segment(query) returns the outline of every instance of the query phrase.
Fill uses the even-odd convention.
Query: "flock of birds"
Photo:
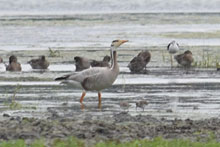
[[[104,60],[100,61],[89,59],[85,57],[78,56],[74,57],[75,65],[75,71],[77,72],[82,71],[86,69],[88,69],[92,67],[112,67],[109,63],[111,59],[111,57],[107,55],[102,59]],[[151,54],[149,51],[145,50],[146,51],[141,51],[138,55],[133,58],[128,65],[128,67],[132,73],[142,73],[147,70],[146,69],[146,65],[150,62],[151,58]],[[174,56],[175,60],[181,65],[184,67],[190,67],[192,62],[193,62],[192,52],[188,50],[181,54]],[[47,61],[45,56],[41,56],[37,59],[33,59],[27,62],[34,69],[46,69],[48,68],[50,63]],[[22,71],[21,64],[17,61],[17,57],[15,55],[11,55],[9,58],[9,62],[8,66],[5,62],[6,70],[9,71]],[[179,45],[176,41],[172,41],[172,42],[168,44],[167,49],[170,54],[171,60],[170,58],[171,64],[171,68],[173,65],[173,59],[172,54],[173,54],[177,53],[180,49]],[[0,63],[4,63],[2,58],[0,56]]]
[[[127,40],[113,40],[111,44],[110,51],[110,56],[105,56],[102,61],[91,60],[84,57],[78,56],[74,57],[76,69],[76,72],[56,78],[55,80],[74,88],[82,89],[83,91],[80,100],[82,110],[84,107],[83,100],[85,95],[87,91],[98,91],[98,101],[99,99],[98,107],[101,108],[101,92],[102,90],[112,86],[117,77],[119,73],[119,68],[117,60],[117,53],[116,49],[121,45],[129,41]],[[141,51],[138,55],[133,58],[128,65],[128,67],[132,73],[140,73],[146,70],[146,65],[151,61],[151,55],[149,51],[145,50],[146,51]],[[193,60],[192,52],[188,50],[181,54],[173,56],[177,62],[181,65],[186,68],[190,67]],[[46,60],[45,56],[42,56],[37,59],[33,59],[28,62],[33,69],[47,69],[50,63]],[[13,55],[9,57],[9,64],[5,66],[7,71],[21,71],[21,65],[17,60],[16,56]],[[172,55],[176,53],[181,50],[179,44],[175,41],[173,41],[168,44],[167,49],[170,54],[171,60],[171,68],[173,65],[173,59]],[[136,109],[139,107],[143,109],[149,103],[143,100],[136,103]],[[119,106],[123,109],[127,109],[131,105],[127,102],[121,102]],[[3,61],[0,57],[0,62],[4,62]],[[111,61],[111,64],[108,63]]]

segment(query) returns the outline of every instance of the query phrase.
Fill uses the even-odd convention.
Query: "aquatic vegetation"
[[[20,85],[17,85],[15,88],[14,92],[11,98],[9,103],[5,102],[4,104],[9,107],[9,108],[14,110],[15,109],[21,109],[22,107],[23,106],[19,103],[15,101],[15,98],[17,93],[21,87]]]
[[[9,96],[9,101],[5,102],[4,103],[5,106],[9,106],[7,107],[12,110],[25,109],[37,109],[36,106],[24,106],[17,101],[14,99],[16,99],[16,95],[19,90],[21,89],[21,85],[17,85],[15,88],[15,89],[12,96],[10,98]]]
[[[60,56],[60,51],[58,50],[51,50],[53,49],[49,47],[49,57],[60,57],[61,55]]]
[[[199,61],[197,58],[197,60],[193,62],[192,66],[194,67],[201,68],[218,68],[220,64],[220,57],[217,57],[219,56],[212,53],[208,52],[210,51],[204,51],[204,49],[202,53],[202,57]]]

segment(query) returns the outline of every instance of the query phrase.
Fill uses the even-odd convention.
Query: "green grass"
[[[17,100],[15,100],[17,92],[20,90],[21,86],[19,85],[18,84],[15,88],[14,92],[11,98],[10,97],[10,102],[5,102],[4,105],[8,106],[11,110],[15,110],[23,108],[21,107],[23,106],[19,103],[15,101]]]
[[[160,137],[158,137],[152,140],[136,140],[128,142],[121,143],[121,142],[110,141],[104,142],[100,142],[92,146],[97,147],[220,147],[220,143],[213,139],[210,140],[206,142],[200,142],[196,141],[194,142],[189,140],[179,139],[174,139],[170,140],[164,139]],[[85,143],[81,140],[77,139],[73,137],[71,137],[67,139],[55,139],[51,146],[54,147],[85,147]],[[0,147],[46,147],[45,143],[41,140],[38,140],[29,145],[26,144],[24,140],[15,140],[17,141],[12,141],[4,142],[0,143]]]
[[[220,64],[220,58],[219,56],[215,54],[215,55],[212,54],[207,51],[202,50],[204,51],[202,53],[202,57],[199,61],[198,58],[196,61],[196,58],[192,65],[193,67],[202,68],[218,68]]]
[[[60,57],[61,55],[60,56],[60,51],[58,50],[51,50],[53,49],[49,47],[49,57]]]

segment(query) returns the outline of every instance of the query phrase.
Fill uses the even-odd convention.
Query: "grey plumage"
[[[49,65],[49,62],[47,61],[45,56],[41,56],[37,59],[33,59],[27,62],[31,65],[31,67],[34,69],[47,69]]]
[[[84,96],[86,95],[86,91],[96,91],[98,92],[99,102],[99,108],[101,108],[101,90],[102,90],[109,87],[113,84],[117,77],[119,73],[119,67],[117,61],[117,52],[114,50],[122,44],[128,41],[126,40],[117,40],[119,41],[112,42],[111,47],[112,54],[113,60],[112,58],[113,63],[111,67],[96,67],[87,69],[80,72],[64,76],[56,78],[55,80],[62,80],[63,82],[64,83],[69,85],[75,88],[79,88],[84,90],[80,99],[81,107],[82,108],[84,108],[83,101]]]

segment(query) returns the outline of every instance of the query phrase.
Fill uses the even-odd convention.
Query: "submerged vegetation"
[[[21,89],[21,85],[17,85],[15,88],[15,89],[12,96],[8,98],[10,99],[9,100],[5,102],[4,103],[5,107],[6,106],[11,110],[28,109],[36,109],[36,107],[34,106],[24,106],[20,103],[17,101],[16,100],[16,95],[19,91]]]
[[[174,139],[170,140],[164,139],[160,137],[158,137],[151,140],[135,140],[128,142],[120,142],[110,141],[100,142],[92,146],[97,147],[219,147],[220,145],[220,143],[213,139],[209,140],[210,141],[204,142],[193,141],[182,139]],[[65,140],[58,139],[54,140],[54,141],[51,146],[56,147],[83,147],[88,146],[81,140],[77,139],[73,137],[69,137],[68,139],[63,139]],[[17,140],[15,141],[7,141],[0,143],[0,147],[15,147],[13,146],[20,147],[45,147],[47,146],[44,142],[43,140],[37,140],[31,144],[27,145],[24,140]],[[91,146],[93,145],[88,145]]]
[[[58,50],[53,50],[53,49],[49,47],[49,57],[60,57],[61,55],[60,56],[60,51]]]
[[[5,102],[5,105],[9,107],[9,108],[13,110],[16,109],[21,109],[22,107],[23,106],[19,103],[15,101],[16,95],[19,90],[20,90],[21,86],[19,85],[18,84],[15,88],[14,92],[12,96],[9,101],[10,102]]]
[[[205,51],[203,50],[202,54],[202,58],[199,60],[195,60],[192,66],[194,67],[203,68],[219,68],[220,62],[220,57],[218,55],[214,55],[207,51]]]

